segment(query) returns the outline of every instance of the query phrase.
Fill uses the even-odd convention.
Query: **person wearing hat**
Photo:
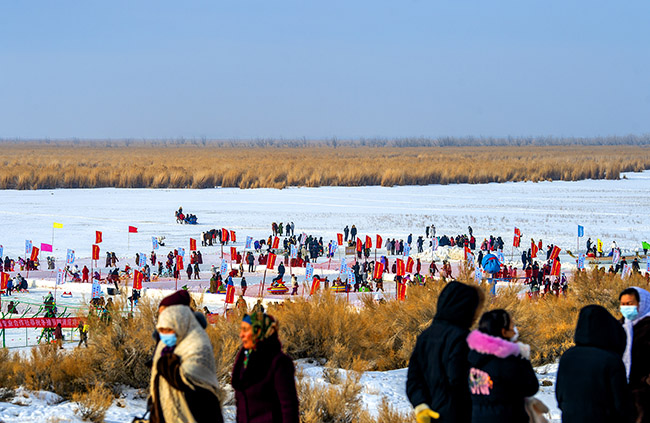
[[[241,323],[240,332],[242,346],[236,358],[232,375],[232,385],[235,391],[237,418],[237,423],[251,422],[262,423],[299,423],[299,411],[295,380],[295,371],[293,362],[282,350],[278,335],[278,325],[273,317],[262,312],[258,312],[245,315]]]
[[[201,423],[205,422],[224,423],[218,396],[219,384],[216,374],[216,368],[212,346],[208,336],[198,322],[192,310],[187,305],[178,304],[166,306],[161,312],[156,326],[160,340],[155,350],[150,383],[151,409],[150,423],[174,422]]]

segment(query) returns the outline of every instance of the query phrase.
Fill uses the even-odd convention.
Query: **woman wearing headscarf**
[[[212,346],[206,333],[199,323],[193,311],[185,305],[172,305],[166,307],[160,312],[157,328],[160,338],[154,354],[150,387],[152,405],[150,423],[223,423],[218,395],[218,384]]]
[[[630,287],[621,292],[619,297],[621,313],[624,317],[623,326],[627,336],[626,348],[623,357],[628,381],[636,407],[638,423],[650,423],[650,291],[637,287]]]
[[[526,423],[530,420],[525,408],[526,397],[531,397],[538,391],[539,383],[529,360],[530,350],[528,345],[517,342],[518,332],[513,320],[505,310],[499,309],[484,313],[479,322],[478,330],[472,331],[466,339],[470,350],[468,358],[470,365],[469,385],[472,399],[472,422]]]
[[[282,352],[280,342],[278,338],[278,325],[273,317],[262,312],[255,312],[249,315],[245,315],[241,323],[240,334],[242,345],[235,362],[232,377],[232,383],[235,393],[237,416],[237,423],[299,423],[299,418],[298,400],[295,383],[295,370],[292,360]]]

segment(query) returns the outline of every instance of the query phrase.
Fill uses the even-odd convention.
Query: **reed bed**
[[[280,188],[296,186],[381,186],[524,181],[603,179],[618,179],[621,172],[650,170],[650,145],[552,145],[548,146],[526,145],[470,146],[396,146],[376,144],[307,143],[303,145],[263,143],[238,145],[231,143],[183,143],[71,142],[1,142],[0,189],[100,188],[105,187],[132,188],[210,188],[217,187],[262,188]]]

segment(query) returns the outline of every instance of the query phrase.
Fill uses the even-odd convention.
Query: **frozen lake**
[[[642,240],[650,239],[650,172],[628,173],[618,181],[532,182],[474,185],[469,184],[389,187],[337,187],[241,190],[230,188],[197,190],[185,189],[71,189],[28,191],[0,191],[0,245],[4,245],[4,254],[12,256],[24,255],[25,240],[29,239],[38,247],[41,242],[52,243],[53,222],[63,223],[63,228],[54,230],[54,251],[57,258],[63,260],[67,248],[75,249],[77,257],[89,257],[96,230],[103,231],[102,258],[105,251],[115,251],[118,256],[132,256],[137,252],[151,252],[151,236],[166,236],[168,247],[189,247],[189,237],[198,238],[203,230],[223,227],[237,231],[237,246],[242,247],[247,235],[257,238],[268,237],[271,222],[294,222],[296,233],[306,232],[330,240],[347,225],[355,224],[361,236],[379,234],[386,238],[424,235],[424,225],[435,223],[438,235],[467,233],[467,226],[471,225],[478,242],[491,234],[502,236],[507,246],[511,246],[514,227],[521,228],[523,246],[532,237],[556,244],[565,249],[576,249],[577,224],[585,226],[585,237],[581,241],[581,249],[588,237],[602,239],[606,248],[614,239],[622,249],[639,249]],[[199,226],[175,224],[174,211],[179,207],[198,216]],[[138,227],[138,233],[128,234],[128,225]]]

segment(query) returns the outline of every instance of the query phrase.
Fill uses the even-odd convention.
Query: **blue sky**
[[[644,1],[353,1],[114,1],[106,2],[82,1],[10,1],[0,4],[0,137],[43,138],[165,138],[188,137],[229,138],[320,138],[478,136],[588,136],[650,133],[650,2]]]

